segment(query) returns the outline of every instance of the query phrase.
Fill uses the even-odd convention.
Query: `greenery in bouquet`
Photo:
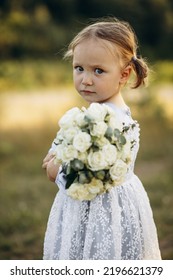
[[[81,200],[91,200],[98,195],[108,191],[113,187],[117,186],[123,182],[128,171],[130,162],[131,162],[132,150],[135,142],[132,138],[131,140],[129,131],[134,128],[135,123],[127,125],[121,121],[118,113],[109,106],[105,104],[92,103],[88,108],[82,107],[82,109],[75,107],[65,113],[59,121],[60,130],[58,132],[54,142],[57,146],[55,152],[55,163],[60,163],[66,180],[66,184],[65,186],[68,195],[75,199]]]

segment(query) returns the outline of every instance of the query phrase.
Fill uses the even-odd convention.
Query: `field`
[[[44,234],[51,205],[58,189],[53,183],[49,182],[41,166],[44,157],[58,128],[57,122],[60,116],[69,108],[73,106],[81,106],[82,102],[72,87],[70,74],[65,66],[41,62],[37,64],[31,61],[26,64],[5,62],[1,64],[0,90],[1,88],[0,101],[0,214],[0,259],[41,259]],[[173,158],[172,137],[173,127],[172,123],[173,89],[171,76],[152,83],[150,87],[140,92],[132,90],[124,93],[125,98],[131,106],[133,117],[139,120],[141,128],[141,147],[136,163],[135,171],[144,184],[150,199],[158,232],[160,245],[163,259],[173,259],[173,172]]]

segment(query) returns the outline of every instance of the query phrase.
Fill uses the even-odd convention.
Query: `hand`
[[[42,168],[46,170],[47,176],[50,181],[55,182],[56,177],[59,169],[59,165],[54,163],[54,157],[55,157],[54,155],[49,153],[50,154],[47,154],[43,161]]]
[[[52,153],[48,153],[44,159],[43,160],[42,168],[45,169],[47,169],[47,166],[50,161],[50,159],[51,161],[53,157],[54,159],[54,155]]]

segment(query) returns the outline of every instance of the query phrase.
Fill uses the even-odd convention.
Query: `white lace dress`
[[[60,171],[56,179],[59,190],[55,198],[50,214],[46,231],[44,245],[44,259],[73,260],[134,260],[153,259],[157,260],[161,259],[156,229],[148,197],[141,182],[134,173],[134,165],[139,146],[139,126],[131,117],[129,109],[123,110],[110,103],[105,103],[110,106],[115,110],[118,110],[123,122],[127,124],[134,122],[137,124],[133,132],[136,140],[136,144],[133,150],[133,160],[124,183],[116,187],[112,188],[110,192],[100,195],[91,201],[82,201],[75,200],[68,196],[64,187],[65,183],[62,174]],[[54,149],[54,144],[51,148]]]

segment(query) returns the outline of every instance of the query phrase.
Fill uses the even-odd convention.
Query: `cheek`
[[[79,83],[79,78],[75,75],[77,74],[73,74],[73,82],[76,87]]]
[[[78,90],[78,85],[75,80],[73,81],[75,89]]]
[[[113,75],[110,79],[108,85],[109,83],[110,88],[111,86],[116,87],[120,82],[120,75],[116,74],[118,75]]]

